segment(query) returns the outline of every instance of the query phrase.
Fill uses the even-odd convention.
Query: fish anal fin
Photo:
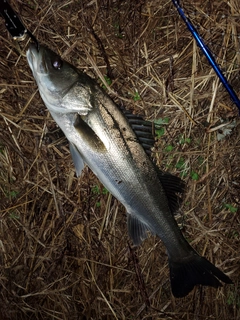
[[[219,269],[203,257],[200,257],[197,253],[192,257],[183,262],[174,262],[169,259],[170,275],[172,291],[173,295],[178,298],[186,296],[196,285],[200,285],[209,286],[216,288],[221,287],[222,285],[219,280],[228,284],[232,284],[233,283],[230,278],[226,275]]]
[[[69,143],[69,145],[70,151],[75,168],[77,177],[79,177],[80,176],[82,171],[84,167],[84,162],[81,156],[81,155],[75,146],[71,143]]]
[[[147,231],[151,231],[152,232],[149,226],[148,226],[135,217],[134,215],[128,214],[128,219],[127,223],[128,227],[128,232],[130,237],[135,245],[137,245],[141,244],[142,241],[147,238]]]
[[[168,200],[169,206],[172,213],[175,213],[179,208],[182,202],[182,197],[185,190],[185,182],[180,178],[169,173],[160,171],[161,170],[157,169],[158,173],[158,176],[162,185]]]

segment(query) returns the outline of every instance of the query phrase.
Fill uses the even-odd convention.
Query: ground
[[[159,238],[151,236],[138,248],[134,248],[127,234],[125,210],[99,182],[89,169],[85,168],[81,178],[76,177],[67,142],[41,100],[25,56],[17,50],[1,19],[0,24],[0,257],[0,307],[1,319],[215,319],[240,319],[239,251],[240,239],[239,202],[240,181],[239,164],[240,142],[238,110],[221,84],[181,19],[171,1],[158,0],[124,1],[117,0],[71,1],[24,1],[10,1],[24,23],[42,44],[46,45],[99,82],[116,103],[158,124],[156,145],[153,151],[153,157],[161,169],[182,177],[186,183],[186,190],[180,212],[176,217],[185,236],[194,248],[226,273],[233,281],[234,285],[225,285],[217,290],[210,288],[195,288],[185,299],[175,299],[171,293],[168,264],[165,248]],[[238,36],[240,32],[239,21],[240,5],[238,0],[222,1],[187,0],[180,2],[208,45],[236,93],[240,96],[239,83],[240,48]],[[26,40],[19,45],[24,55],[29,44]]]

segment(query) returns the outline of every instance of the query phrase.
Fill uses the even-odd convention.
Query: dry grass
[[[144,115],[151,120],[169,117],[169,122],[165,127],[165,133],[158,142],[155,152],[156,159],[162,168],[183,176],[187,183],[185,200],[182,208],[183,216],[180,220],[185,235],[196,249],[207,257],[231,277],[235,284],[216,290],[209,288],[196,289],[184,299],[174,299],[170,291],[169,274],[165,249],[158,238],[150,237],[137,250],[132,247],[127,235],[125,213],[123,207],[105,191],[93,174],[86,168],[80,180],[75,177],[67,143],[41,101],[36,86],[25,58],[17,53],[2,21],[0,27],[0,201],[0,307],[1,319],[228,319],[240,319],[239,250],[240,241],[239,212],[233,209],[239,207],[240,176],[239,159],[240,142],[238,113],[236,109],[200,51],[170,1],[121,1],[117,0],[87,1],[24,1],[10,1],[23,18],[24,22],[38,39],[101,82],[106,74],[112,76],[112,83],[108,90],[115,101]],[[216,1],[186,0],[182,4],[217,57],[219,63],[239,96],[239,69],[240,61],[239,38],[240,31],[239,22],[240,6],[238,0],[220,0]],[[217,140],[215,126],[219,124],[220,118],[227,119],[236,117],[238,124],[231,135],[221,141]],[[133,101],[137,91],[142,99]],[[199,176],[198,182],[192,179],[194,172]],[[28,43],[23,43],[22,47],[25,51]],[[225,204],[231,205],[233,210],[226,208]]]

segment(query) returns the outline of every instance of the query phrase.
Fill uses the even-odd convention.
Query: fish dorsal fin
[[[135,245],[139,245],[143,240],[147,238],[147,231],[151,231],[152,232],[149,226],[142,222],[133,215],[129,214],[128,214],[127,218],[128,232],[130,237]]]
[[[137,137],[139,141],[148,155],[151,155],[151,150],[154,146],[155,142],[154,131],[154,124],[149,121],[144,120],[141,116],[137,115],[135,115],[129,111],[121,107],[121,109],[128,121],[130,125]]]
[[[185,190],[185,183],[182,179],[167,172],[164,172],[160,170],[160,169],[156,167],[158,174],[159,179],[162,185],[168,200],[169,207],[172,213],[175,213],[179,208],[182,202],[182,197]]]

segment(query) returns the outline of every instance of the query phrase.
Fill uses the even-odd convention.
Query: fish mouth
[[[46,64],[43,59],[44,51],[42,46],[39,46],[38,49],[34,43],[30,43],[29,47],[26,54],[29,65],[33,73],[42,74],[47,74],[48,70]]]
[[[36,47],[32,42],[29,46],[29,47],[26,54],[29,65],[32,71],[34,71],[34,64],[36,63],[38,56],[38,52]]]

